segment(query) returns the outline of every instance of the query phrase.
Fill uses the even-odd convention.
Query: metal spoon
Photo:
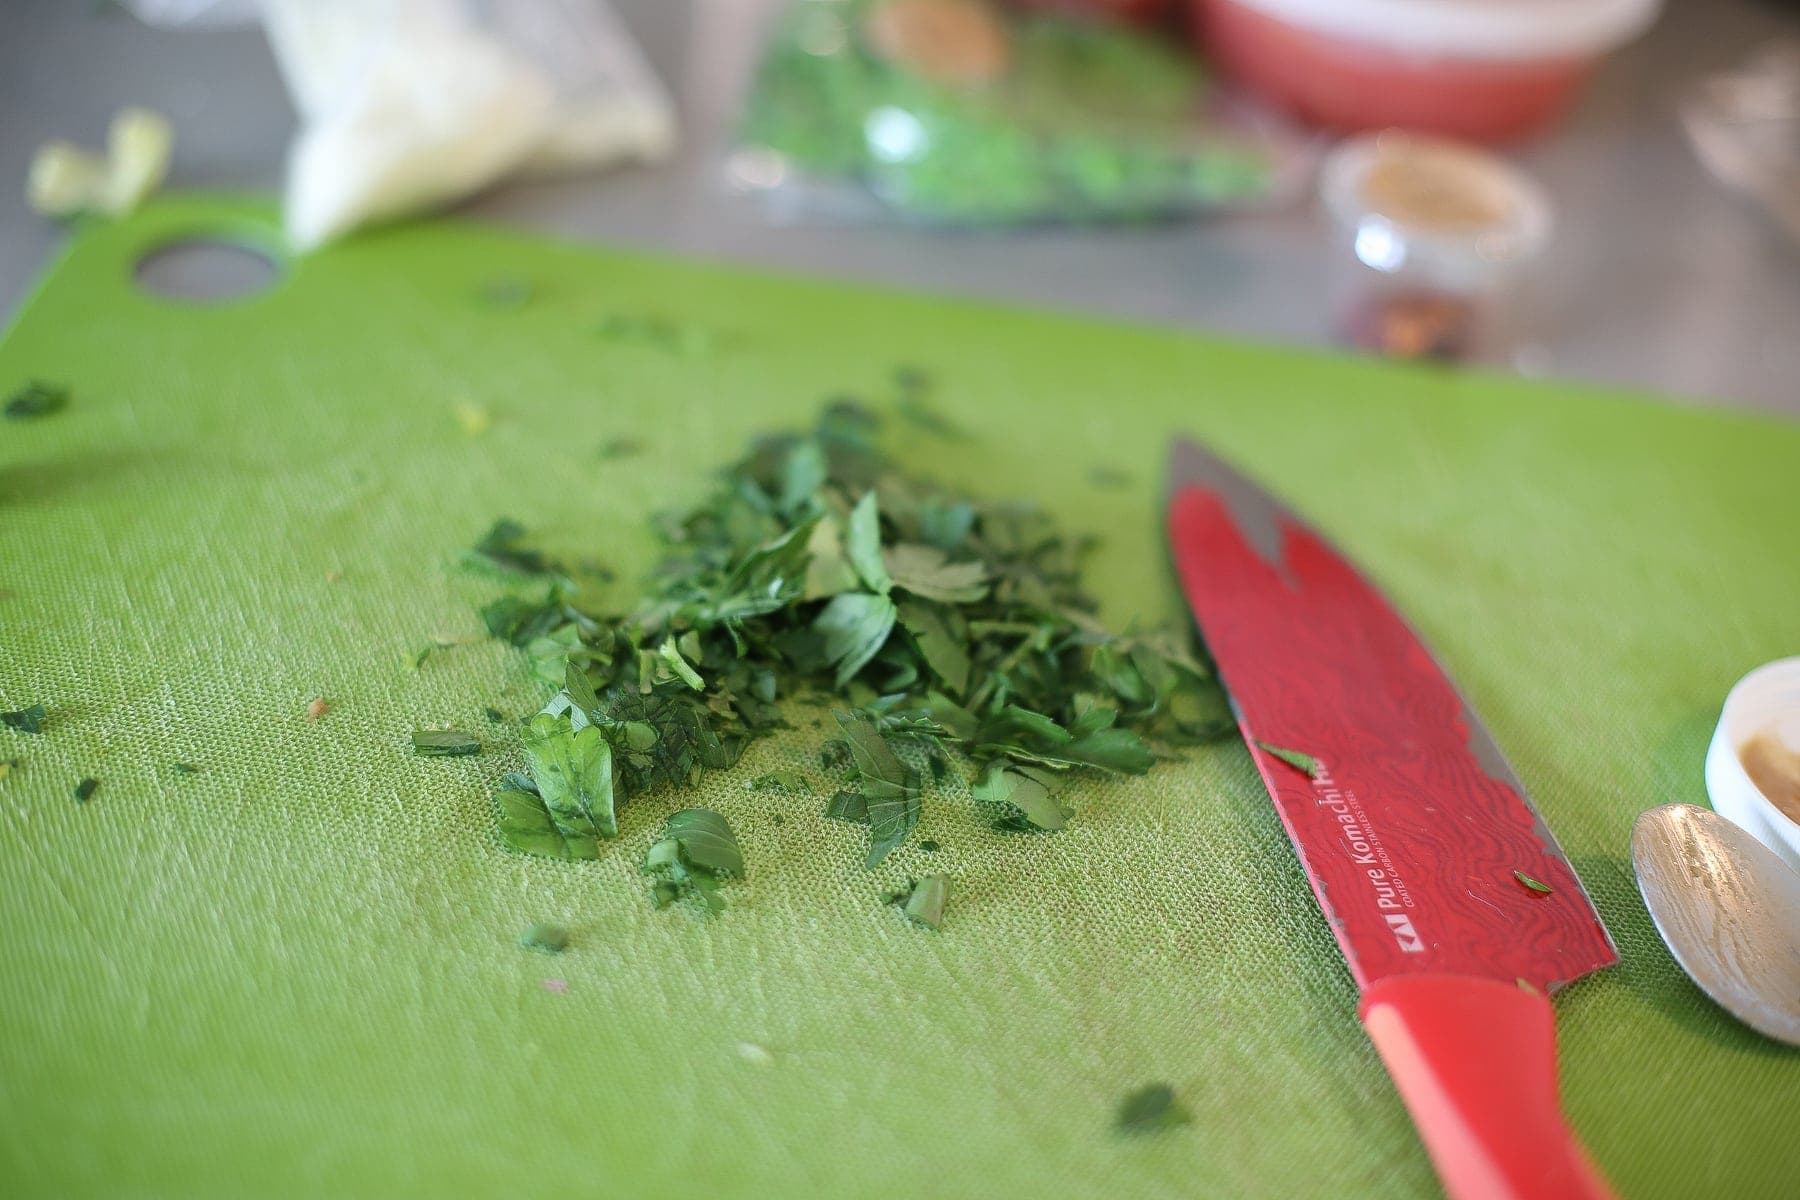
[[[1640,891],[1654,922],[1677,962],[1703,991],[1738,1019],[1771,1038],[1800,1046],[1800,875],[1743,829],[1713,812],[1686,804],[1668,804],[1640,814],[1632,831],[1632,856]]]

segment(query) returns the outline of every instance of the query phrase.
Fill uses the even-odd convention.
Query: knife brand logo
[[[1401,950],[1408,953],[1422,953],[1426,949],[1408,916],[1399,914],[1387,914],[1384,919],[1394,934]]]

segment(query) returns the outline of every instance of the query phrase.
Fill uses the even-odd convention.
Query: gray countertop
[[[1325,229],[1311,208],[1147,228],[943,234],[895,227],[772,224],[757,202],[728,193],[720,181],[728,128],[775,0],[619,0],[616,4],[679,99],[685,143],[673,161],[594,178],[506,185],[463,206],[469,215],[579,238],[665,249],[686,255],[1147,320],[1288,343],[1321,344],[1330,340]],[[1558,131],[1520,150],[1521,159],[1552,193],[1559,215],[1553,261],[1535,304],[1536,343],[1516,364],[1532,372],[1651,390],[1703,402],[1800,413],[1800,249],[1758,211],[1705,175],[1675,121],[1674,99],[1687,80],[1735,63],[1766,38],[1800,35],[1800,21],[1743,0],[1675,0],[1658,28],[1606,64],[1575,116]],[[0,181],[0,291],[0,310],[14,308],[61,238],[59,228],[26,209],[22,187],[33,148],[51,136],[98,144],[111,111],[132,102],[169,114],[178,136],[171,186],[274,189],[294,119],[260,33],[154,31],[103,7],[60,0],[5,0],[0,18]]]

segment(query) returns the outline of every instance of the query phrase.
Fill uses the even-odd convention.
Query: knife
[[[1541,1200],[1614,1195],[1568,1125],[1558,1101],[1551,992],[1618,959],[1615,947],[1574,872],[1500,751],[1424,645],[1393,608],[1332,546],[1256,484],[1196,444],[1178,440],[1171,452],[1167,525],[1176,571],[1266,787],[1359,988],[1361,1020],[1395,1083],[1446,1191],[1457,1200]]]

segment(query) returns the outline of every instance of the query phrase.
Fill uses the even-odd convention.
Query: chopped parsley
[[[948,877],[941,875],[928,875],[919,879],[904,903],[903,913],[908,920],[935,930],[940,929],[949,892]]]
[[[745,863],[735,835],[725,817],[708,809],[690,809],[675,813],[667,821],[663,837],[650,847],[642,869],[653,878],[652,899],[658,908],[666,907],[680,898],[696,897],[710,913],[722,912],[727,906],[718,889],[723,881],[744,877]]]
[[[1524,887],[1532,892],[1545,895],[1552,894],[1554,888],[1516,869],[1512,873],[1514,878]]]
[[[970,788],[979,812],[999,829],[1056,832],[1071,818],[1065,798],[1093,773],[1132,775],[1235,728],[1211,668],[1185,629],[1112,634],[1099,623],[1081,577],[1091,540],[1067,533],[1032,503],[955,493],[903,468],[881,448],[882,419],[849,401],[830,404],[809,431],[760,437],[690,508],[655,519],[664,554],[634,604],[601,606],[526,541],[518,522],[498,522],[473,554],[508,571],[515,587],[481,609],[489,633],[521,650],[533,675],[558,690],[527,729],[528,772],[509,776],[499,792],[502,838],[512,849],[559,858],[596,858],[597,840],[616,836],[615,806],[662,787],[689,790],[705,773],[733,768],[751,743],[807,719],[799,703],[830,706],[830,739],[821,750],[826,816],[866,827],[869,868],[912,839],[929,796],[948,798]],[[673,829],[646,863],[659,903],[694,894],[713,907],[719,876],[696,870]],[[800,771],[773,771],[749,780],[749,789],[814,790]],[[901,386],[916,398],[923,377]]]
[[[472,735],[456,730],[419,730],[412,733],[412,743],[415,754],[422,757],[444,757],[478,755],[482,749],[482,743]]]
[[[520,946],[528,949],[551,954],[558,954],[567,948],[570,942],[570,935],[565,928],[552,924],[534,924],[522,933],[518,939]]]
[[[1283,748],[1258,740],[1255,744],[1266,753],[1304,773],[1310,778],[1317,778],[1320,770],[1320,763],[1316,757],[1302,752]]]
[[[81,780],[74,788],[74,796],[78,803],[86,803],[95,793],[100,784],[98,779],[90,777]]]
[[[20,420],[38,418],[57,412],[66,407],[71,395],[68,386],[33,380],[14,391],[4,405],[4,414],[9,419]]]
[[[0,723],[7,727],[21,732],[35,734],[41,733],[47,713],[43,704],[39,703],[20,710],[0,713]]]
[[[1117,1110],[1115,1129],[1124,1134],[1144,1134],[1172,1128],[1189,1123],[1192,1117],[1177,1099],[1172,1088],[1166,1084],[1151,1084],[1134,1091],[1122,1100]]]
[[[783,770],[767,773],[746,782],[745,786],[747,790],[761,791],[766,790],[782,790],[811,795],[812,790],[807,777],[798,771]]]

